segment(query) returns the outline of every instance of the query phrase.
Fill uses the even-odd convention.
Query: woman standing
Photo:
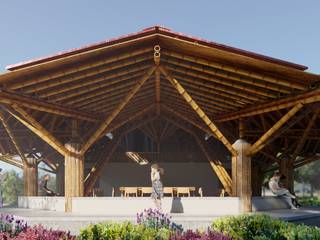
[[[161,205],[161,200],[163,197],[163,185],[160,179],[160,174],[163,175],[164,173],[164,172],[163,168],[160,168],[158,164],[154,164],[152,165],[151,166],[151,173],[152,191],[151,197],[153,200],[157,209],[161,210],[162,206]]]

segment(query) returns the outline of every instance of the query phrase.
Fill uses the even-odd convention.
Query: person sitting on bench
[[[288,189],[279,186],[279,182],[281,177],[281,174],[277,171],[276,170],[271,178],[270,177],[269,183],[269,187],[273,194],[277,195],[275,196],[280,196],[285,198],[292,210],[293,209],[297,209],[297,208],[293,203],[293,202],[296,198],[296,196],[290,193]]]
[[[47,174],[45,175],[44,175],[40,185],[41,185],[41,187],[45,194],[45,196],[57,196],[57,194],[52,190],[47,187],[48,182],[50,178],[50,176],[51,175]]]

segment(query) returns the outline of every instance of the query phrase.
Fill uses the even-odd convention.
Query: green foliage
[[[23,194],[23,181],[16,171],[12,170],[11,171],[5,172],[3,174],[3,179],[1,185],[2,194],[3,198],[3,201],[8,204],[13,204],[17,203],[18,196]]]
[[[304,198],[299,198],[299,203],[303,206],[320,206],[320,198],[314,197],[302,197]]]
[[[214,221],[212,225],[213,229],[227,234],[236,240],[264,240],[268,239],[281,240],[313,240],[320,239],[320,228],[313,227],[309,227],[304,225],[297,225],[279,220],[275,220],[268,216],[262,215],[243,215],[235,217],[228,217],[219,219]]]
[[[316,161],[309,164],[307,164],[295,170],[295,177],[296,181],[301,182],[308,183],[315,189],[320,189],[319,174],[320,165],[320,161]]]
[[[164,240],[169,239],[170,232],[168,229],[164,228],[157,229],[146,226],[142,224],[135,225],[129,222],[117,223],[108,222],[106,223],[102,223],[91,225],[84,229],[82,229],[78,239],[83,240],[120,240],[118,239],[125,240]]]

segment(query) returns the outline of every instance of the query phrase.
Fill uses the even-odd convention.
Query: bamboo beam
[[[127,104],[134,96],[139,90],[142,86],[149,78],[153,73],[155,71],[155,67],[152,67],[136,84],[132,90],[130,90],[130,91],[124,99],[118,106],[102,123],[96,131],[89,139],[84,145],[79,153],[83,155],[90,147],[101,135],[109,125],[112,121]]]
[[[161,66],[160,68],[161,72],[165,75],[168,80],[176,89],[179,93],[194,110],[198,115],[206,124],[210,129],[215,136],[221,141],[232,154],[232,155],[236,155],[237,153],[236,151],[225,137],[220,131],[217,127],[209,118],[206,114],[192,98],[181,85],[178,81],[169,75],[165,69]]]
[[[9,92],[4,90],[0,90],[0,102],[3,103],[11,105],[17,105],[31,109],[33,109],[39,111],[50,113],[67,117],[70,117],[83,120],[96,122],[97,121],[97,117],[93,117],[91,113],[86,113],[82,111],[77,111],[66,107],[51,103],[49,103],[39,99],[34,99],[30,97],[24,96],[13,92]]]
[[[42,76],[37,78],[34,78],[34,77],[24,81],[9,85],[9,89],[13,89],[14,90],[20,88],[29,86],[35,84],[39,84],[39,83],[54,79],[55,78],[66,76],[81,71],[108,64],[117,61],[132,57],[149,52],[153,48],[148,48],[141,49],[134,51],[130,51],[124,54],[111,57],[105,58],[99,61],[84,64],[79,66],[79,65],[74,68],[64,69],[63,71],[59,71],[52,73],[49,75]],[[33,89],[33,91],[38,90],[40,89]],[[20,71],[24,70],[25,69],[21,69]],[[19,71],[18,69],[14,72]],[[79,55],[83,55],[83,53]],[[86,55],[88,52],[85,53]]]
[[[49,132],[43,127],[29,114],[24,110],[17,105],[13,105],[14,109],[25,119],[28,121],[24,120],[15,114],[11,111],[7,111],[20,122],[28,128],[34,133],[38,136],[44,141],[61,154],[64,155],[68,154],[70,155],[68,150]]]
[[[25,156],[22,148],[15,137],[15,136],[10,127],[4,116],[2,111],[0,111],[0,118],[5,129],[12,142],[16,149],[18,154],[20,157],[22,161],[23,165],[28,165],[28,162]]]
[[[293,167],[295,168],[298,168],[310,163],[315,162],[313,161],[318,161],[320,160],[320,156],[312,156],[308,157],[296,163],[295,162]]]
[[[266,141],[280,128],[293,116],[303,107],[303,104],[299,103],[294,107],[277,122],[262,136],[253,144],[249,150],[249,155],[253,155],[263,148],[264,148],[265,144]]]
[[[49,89],[50,91],[43,93],[38,95],[43,98],[46,97],[50,97],[50,100],[55,101],[59,101],[79,95],[88,92],[90,92],[97,89],[96,86],[106,87],[123,82],[134,77],[138,77],[143,74],[144,69],[145,70],[152,65],[148,64],[132,70],[128,69],[122,72],[110,73],[105,76],[99,76],[95,78],[87,78],[86,81],[77,82],[76,84],[64,86],[54,91]],[[64,96],[64,98],[61,97]]]
[[[24,168],[24,164],[22,162],[15,159],[11,157],[3,155],[0,156],[0,161],[2,161],[9,164],[19,168],[22,169]]]
[[[246,78],[233,74],[228,74],[222,71],[214,70],[215,69],[210,69],[180,61],[178,61],[168,58],[163,57],[163,62],[169,63],[187,68],[187,69],[194,70],[214,76],[222,77],[228,79],[238,82],[248,84],[252,86],[259,87],[270,90],[287,94],[291,93],[290,92],[289,90],[285,89],[281,86],[264,82],[258,81],[256,79],[252,78]]]
[[[292,156],[292,157],[289,162],[292,164],[295,160],[303,148],[309,134],[317,118],[319,113],[319,109],[317,109],[315,113],[313,115],[304,131],[302,136],[298,142],[298,143],[294,152]]]
[[[165,64],[169,71],[170,70],[176,75],[180,75],[192,77],[201,80],[208,83],[209,84],[207,85],[212,84],[229,87],[242,92],[248,95],[250,95],[249,94],[258,96],[258,97],[263,99],[268,98],[275,98],[278,96],[277,95],[268,91],[262,90],[258,88],[250,88],[250,85],[246,83],[243,86],[240,82],[240,84],[237,82],[231,81],[227,78],[225,78],[214,76],[201,72],[196,72],[191,70],[187,68],[179,67],[176,65],[169,65]]]
[[[269,102],[262,104],[257,104],[242,110],[218,116],[216,120],[220,122],[228,121],[238,119],[242,117],[248,117],[264,113],[270,112],[287,108],[294,106],[300,103],[304,104],[304,105],[320,101],[320,89],[315,90],[288,97],[282,99]]]
[[[218,69],[229,72],[245,76],[247,77],[254,78],[264,81],[272,83],[281,85],[286,87],[295,88],[301,90],[305,90],[305,86],[301,83],[299,83],[293,82],[289,80],[281,79],[270,76],[253,71],[249,71],[242,68],[239,68],[228,65],[222,64],[216,62],[210,61],[200,58],[198,58],[187,55],[182,54],[172,51],[166,49],[163,54],[173,57],[181,59],[195,63]]]

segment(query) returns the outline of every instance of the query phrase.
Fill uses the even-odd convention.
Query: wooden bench
[[[196,187],[164,187],[163,190],[164,196],[168,196],[172,197],[176,196],[178,197],[183,196],[187,196],[189,197],[193,195],[194,197],[196,194]],[[121,187],[119,188],[121,196],[123,196],[127,197],[131,195],[135,196],[136,197],[140,196],[142,197],[146,196],[151,195],[152,191],[153,191],[152,187]],[[198,192],[201,197],[202,197],[202,187],[201,189],[200,187]]]

